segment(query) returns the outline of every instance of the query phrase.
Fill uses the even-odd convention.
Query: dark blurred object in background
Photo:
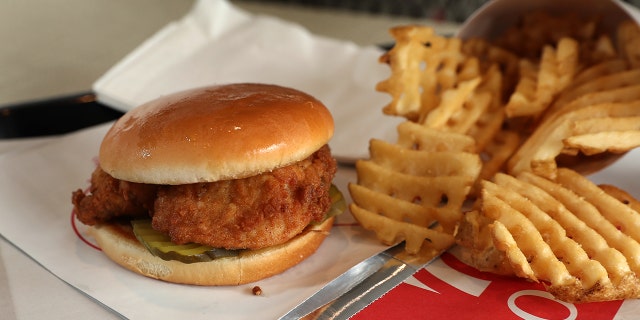
[[[402,16],[416,18],[425,18],[437,20],[444,20],[456,22],[463,22],[470,14],[488,0],[242,0],[248,2],[267,2],[282,3],[294,5],[320,7],[336,9],[341,9],[365,12],[373,14],[385,14],[395,16]],[[626,0],[624,1],[637,7],[640,6],[640,0]]]

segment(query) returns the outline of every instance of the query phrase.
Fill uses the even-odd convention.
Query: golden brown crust
[[[596,302],[630,299],[637,299],[640,295],[640,280],[634,275],[630,274],[621,279],[619,283],[605,285],[598,283],[589,289],[585,289],[579,284],[567,286],[560,286],[546,285],[546,289],[559,300],[575,303]]]
[[[238,285],[254,282],[281,273],[298,264],[316,251],[329,233],[333,225],[334,218],[330,218],[318,225],[310,225],[305,231],[288,242],[277,246],[251,251],[243,251],[239,256],[220,259],[209,262],[204,262],[188,264],[176,261],[167,261],[152,255],[133,235],[129,225],[109,224],[103,224],[91,227],[90,232],[104,252],[110,259],[127,269],[142,275],[152,278],[175,283],[212,286],[217,285]]]
[[[177,93],[154,100],[135,108],[118,120],[105,136],[100,149],[100,164],[107,173],[118,179],[134,182],[154,184],[182,184],[240,178],[254,175],[293,163],[306,158],[328,142],[333,134],[334,124],[331,114],[322,103],[308,94],[289,88],[273,85],[244,83],[198,88]]]
[[[302,231],[309,223],[321,221],[331,206],[329,191],[331,183],[336,171],[336,164],[330,153],[328,146],[324,146],[310,157],[294,164],[255,176],[242,179],[226,180],[207,183],[160,187],[153,211],[153,228],[170,236],[172,241],[179,244],[192,242],[230,249],[257,249],[284,243]]]
[[[506,259],[504,252],[497,249],[494,244],[491,235],[492,223],[493,221],[482,215],[476,210],[465,213],[456,231],[455,237],[458,245],[458,258],[465,263],[474,267],[479,270],[504,275],[513,275],[514,271]]]
[[[78,189],[72,193],[72,201],[77,218],[83,223],[88,225],[92,225],[120,217],[149,217],[149,210],[153,208],[158,186],[156,185],[133,183],[115,179],[102,170],[99,166],[92,172],[90,189],[87,191]]]

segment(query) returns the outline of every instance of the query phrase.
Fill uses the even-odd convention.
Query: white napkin
[[[249,14],[222,0],[199,0],[185,17],[163,28],[110,70],[93,85],[99,101],[118,109],[126,111],[144,102],[168,93],[205,85],[236,82],[263,82],[288,86],[307,92],[322,101],[332,112],[336,125],[336,131],[330,145],[335,156],[344,159],[364,158],[368,156],[368,144],[371,137],[387,138],[392,139],[395,135],[395,127],[402,119],[382,115],[382,107],[391,99],[388,95],[375,91],[375,84],[389,76],[389,68],[377,62],[382,50],[375,46],[361,47],[349,42],[335,40],[314,35],[298,25],[267,16]]]

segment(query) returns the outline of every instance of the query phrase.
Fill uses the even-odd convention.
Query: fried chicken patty
[[[72,198],[79,220],[86,224],[95,224],[123,216],[151,215],[153,228],[170,236],[173,242],[180,244],[192,242],[230,249],[256,249],[284,243],[299,233],[312,222],[321,220],[330,207],[329,187],[336,171],[336,164],[330,153],[329,147],[325,145],[311,156],[297,163],[255,176],[241,179],[171,186],[132,183],[114,179],[97,167],[92,177],[90,195],[79,190],[74,192]]]
[[[72,193],[72,200],[77,218],[86,225],[93,225],[120,217],[148,217],[156,197],[157,189],[157,185],[135,183],[114,179],[99,167],[91,174],[91,184],[89,189],[86,193],[79,189]]]

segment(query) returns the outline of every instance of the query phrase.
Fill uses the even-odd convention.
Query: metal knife
[[[424,252],[418,255],[408,255],[404,250],[404,241],[357,264],[327,284],[323,288],[281,317],[280,320],[299,319],[313,313],[315,319],[346,319],[352,316],[389,291],[439,256],[445,250]]]

